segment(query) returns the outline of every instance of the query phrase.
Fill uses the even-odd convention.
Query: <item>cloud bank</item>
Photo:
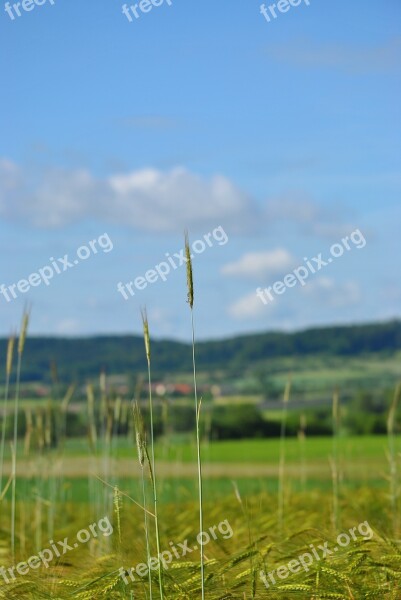
[[[311,233],[321,237],[332,235],[334,230],[344,227],[340,216],[328,215],[314,202],[296,194],[260,202],[223,175],[217,174],[208,178],[202,177],[181,166],[167,171],[150,168],[115,174],[104,178],[95,177],[88,169],[71,169],[51,168],[40,171],[25,169],[7,159],[0,159],[0,218],[7,221],[21,222],[36,228],[49,229],[60,228],[89,219],[152,233],[181,233],[186,227],[195,232],[206,231],[220,222],[231,233],[250,234],[266,232],[266,227],[274,223],[294,222],[303,233]],[[263,263],[253,268],[255,272],[268,269],[270,258],[266,257],[250,256],[247,261]],[[285,261],[285,257],[276,255],[271,258]],[[235,266],[228,266],[227,274]]]
[[[165,172],[154,169],[144,169],[124,174],[119,174],[103,179],[97,179],[87,170],[68,171],[60,169],[47,170],[38,176],[29,176],[14,163],[3,159],[0,163],[0,215],[3,219],[22,221],[40,228],[58,228],[89,218],[93,218],[118,225],[123,225],[150,232],[164,232],[181,231],[186,227],[197,230],[222,221],[232,232],[252,230],[257,222],[258,207],[249,197],[221,174],[206,180],[181,167]]]

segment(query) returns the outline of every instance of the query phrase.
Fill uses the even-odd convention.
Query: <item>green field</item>
[[[398,355],[381,360],[374,356],[360,358],[308,357],[302,362],[284,358],[270,360],[267,388],[284,388],[291,370],[293,387],[287,413],[283,412],[282,393],[272,406],[255,386],[258,373],[246,374],[234,381],[229,394],[222,393],[227,373],[221,373],[222,394],[206,396],[202,407],[200,432],[202,465],[203,528],[200,532],[198,471],[193,398],[155,399],[158,432],[155,447],[157,505],[153,496],[153,468],[149,452],[150,429],[146,393],[138,393],[144,426],[130,399],[119,400],[104,378],[81,389],[87,394],[70,406],[75,435],[68,435],[66,402],[61,394],[45,398],[22,397],[18,439],[12,440],[12,400],[5,425],[6,436],[0,505],[0,598],[6,600],[161,600],[160,583],[164,600],[190,600],[201,597],[200,538],[205,540],[205,600],[248,600],[268,598],[274,600],[363,600],[367,599],[396,600],[401,599],[401,507],[400,496],[401,438],[399,434],[398,398],[392,387],[398,376]],[[352,417],[358,427],[370,418],[369,426],[389,430],[388,435],[352,435]],[[342,386],[339,414],[331,394],[339,382]],[[298,402],[317,401],[314,414],[296,406]],[[155,505],[158,512],[160,544],[156,541]],[[312,435],[324,423],[328,436]],[[207,385],[208,373],[200,373],[200,385]],[[146,567],[156,561],[161,570]],[[259,424],[274,431],[270,437]],[[213,418],[222,429],[212,429]],[[223,439],[213,437],[219,430]],[[302,427],[302,416],[309,426]],[[13,455],[16,469],[13,480]]]
[[[242,473],[245,466],[248,470],[247,476],[227,477],[220,472],[204,480],[205,506],[205,530],[226,523],[233,535],[210,540],[206,547],[206,598],[220,599],[269,598],[280,600],[335,598],[339,599],[398,598],[401,548],[394,538],[395,528],[400,526],[398,517],[394,518],[386,478],[388,471],[385,452],[387,438],[374,436],[339,440],[339,452],[349,472],[351,463],[359,474],[357,478],[341,478],[336,517],[334,521],[332,487],[328,457],[333,452],[333,442],[330,438],[307,439],[305,445],[306,480],[302,481],[298,440],[288,440],[285,447],[286,463],[283,522],[278,519],[278,476],[279,445],[276,440],[244,440],[237,442],[210,443],[204,447],[205,467],[222,465]],[[132,501],[141,497],[139,473],[134,447],[125,440],[119,440],[111,466],[126,460],[132,471],[130,476],[118,477],[111,467],[108,482],[119,486],[121,492],[118,516],[113,508],[113,490],[92,476],[63,477],[63,463],[56,481],[56,493],[51,503],[53,480],[48,469],[56,457],[50,452],[41,456],[37,478],[23,479],[23,471],[18,482],[17,495],[25,501],[20,507],[18,524],[19,556],[20,561],[49,547],[49,538],[62,541],[67,535],[72,547],[78,531],[108,514],[114,535],[107,537],[100,536],[70,551],[66,557],[54,558],[48,569],[41,568],[6,584],[0,580],[2,598],[113,599],[147,598],[147,576],[123,580],[118,570],[133,568],[146,560],[142,510]],[[165,553],[185,542],[193,549],[198,528],[195,477],[165,477],[159,476],[161,535],[161,546]],[[187,558],[173,558],[164,570],[166,598],[191,599],[200,595],[199,551],[193,550]],[[309,563],[306,556],[311,547],[334,547],[339,536],[363,524],[363,531],[372,531],[371,539],[360,535],[332,555],[322,557],[295,573],[288,572],[284,581],[276,576],[267,589],[259,576],[259,572],[272,573],[300,557]],[[193,447],[186,442],[167,448],[159,445],[157,451],[159,465],[174,465],[178,472],[194,463]],[[87,455],[85,440],[69,440],[63,460],[79,468]],[[7,499],[2,505],[2,529],[5,536],[9,535],[7,516],[10,507]],[[252,475],[252,467],[272,469],[272,473],[265,477]],[[313,469],[326,469],[318,478],[312,475]],[[3,564],[7,569],[11,564],[3,551]],[[53,511],[56,518],[54,530],[50,517]],[[153,572],[153,584],[157,588],[157,575]],[[360,474],[366,468],[366,481]],[[151,553],[156,554],[153,541]]]

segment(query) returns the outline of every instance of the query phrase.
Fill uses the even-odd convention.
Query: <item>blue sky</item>
[[[32,304],[32,333],[57,335],[139,332],[139,308],[146,304],[154,334],[187,339],[189,318],[183,266],[126,300],[117,290],[118,282],[131,282],[183,247],[183,229],[187,227],[193,241],[221,226],[228,236],[227,244],[215,244],[194,258],[198,337],[209,338],[270,329],[297,329],[311,325],[360,322],[399,317],[401,296],[400,271],[400,128],[401,5],[395,0],[383,4],[369,0],[302,3],[268,23],[260,13],[260,1],[173,0],[130,22],[122,14],[120,1],[55,0],[54,7],[48,2],[12,20],[0,9],[2,96],[0,151],[0,284],[13,285],[49,263],[50,257],[75,256],[77,248],[106,233],[113,244],[112,252],[100,252],[52,279],[49,285],[37,285],[8,303],[0,294],[0,335],[6,335],[18,324],[25,301]],[[266,306],[256,296],[256,287],[268,287],[309,258],[323,252],[358,228],[368,242],[362,250],[354,248],[329,266]]]

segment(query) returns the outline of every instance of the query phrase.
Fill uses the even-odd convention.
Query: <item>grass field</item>
[[[398,401],[401,394],[399,385],[387,416],[387,436],[348,436],[340,428],[341,414],[336,393],[332,401],[331,436],[309,437],[300,424],[299,437],[285,437],[286,411],[281,408],[274,416],[281,428],[281,437],[224,441],[214,441],[203,433],[201,405],[195,393],[195,432],[178,435],[166,412],[162,417],[164,435],[153,444],[153,413],[149,342],[145,315],[144,336],[148,367],[149,410],[144,423],[140,406],[109,394],[106,376],[101,373],[98,386],[87,383],[85,410],[88,438],[72,438],[67,435],[67,407],[72,395],[33,402],[26,400],[19,405],[19,368],[13,398],[2,414],[13,417],[12,432],[3,420],[2,468],[0,506],[0,599],[152,600],[249,600],[255,598],[321,600],[399,599],[401,595],[401,527],[399,493],[400,441],[396,431]],[[312,398],[329,376],[327,371],[311,385],[313,364],[306,364],[304,373],[297,373],[297,385],[304,385]],[[18,438],[19,409],[25,410],[24,433]],[[282,407],[289,405],[291,386],[283,380],[285,389]],[[352,364],[349,377],[364,377],[363,370]],[[18,344],[18,365],[23,357],[24,333]],[[10,376],[12,361],[8,353],[6,373]],[[27,318],[25,314],[22,331],[26,333]],[[378,364],[374,381],[380,380]],[[120,427],[128,433],[117,436]]]
[[[307,438],[302,452],[298,439],[286,439],[284,522],[278,520],[278,467],[280,455],[278,440],[246,440],[205,443],[202,448],[204,463],[205,531],[213,525],[216,539],[211,538],[205,547],[206,567],[206,594],[208,598],[306,598],[398,598],[401,573],[401,553],[394,530],[394,517],[389,492],[387,448],[387,436],[363,436],[338,439],[340,478],[338,515],[334,521],[332,479],[329,456],[333,454],[333,440],[329,438]],[[62,459],[54,451],[44,452],[40,459],[21,459],[16,497],[25,498],[18,515],[19,549],[15,564],[50,548],[49,540],[75,539],[78,532],[106,515],[113,530],[110,536],[100,535],[70,550],[65,556],[53,556],[48,568],[30,569],[27,575],[8,576],[9,583],[0,578],[0,593],[5,598],[94,598],[149,598],[147,577],[135,575],[134,582],[124,571],[146,561],[142,509],[132,501],[141,498],[140,472],[132,440],[114,440],[107,481],[120,490],[118,515],[113,507],[113,490],[94,476],[104,477],[103,448],[98,446],[98,459],[88,459],[87,440],[68,440]],[[172,444],[159,443],[156,447],[159,477],[161,545],[165,553],[165,598],[192,598],[200,596],[199,550],[193,550],[188,556],[170,559],[172,544],[177,548],[186,541],[190,549],[196,545],[197,520],[195,446],[181,439]],[[301,556],[308,563],[311,548],[334,547],[337,535],[346,532],[350,543],[335,552],[312,562],[297,572],[285,571],[283,567]],[[357,539],[352,539],[348,531],[363,523],[373,531],[371,539],[357,534]],[[7,498],[2,504],[2,539],[8,538],[7,516],[10,507]],[[2,564],[10,569],[7,546],[3,543]],[[157,573],[152,571],[154,582],[153,598],[157,598]],[[273,573],[265,585],[259,572]],[[225,537],[218,535],[218,525],[224,522]],[[274,570],[281,567],[286,576],[282,580]]]
[[[277,463],[279,456],[279,445],[276,439],[252,439],[244,440],[211,441],[203,444],[203,450],[209,462],[229,462],[233,463],[246,462]],[[346,460],[352,461],[358,459],[380,457],[384,460],[388,444],[387,436],[379,435],[371,435],[369,436],[348,436],[340,437],[338,441],[339,449]],[[184,441],[187,436],[176,436],[166,445],[162,442],[156,443],[156,455],[157,459],[180,460],[186,462],[194,461],[193,444]],[[309,460],[320,459],[326,459],[332,450],[333,442],[331,437],[310,437],[305,440],[305,458]],[[112,450],[116,458],[135,458],[133,440],[122,436],[113,440]],[[86,439],[73,438],[66,441],[64,458],[86,456],[88,452],[88,443]],[[289,461],[295,461],[299,460],[300,442],[295,438],[286,438],[286,456]],[[99,443],[98,454],[102,454],[102,447]],[[9,449],[7,449],[5,456],[10,456]],[[399,446],[401,451],[401,441],[397,440]],[[20,447],[21,457],[24,449]]]

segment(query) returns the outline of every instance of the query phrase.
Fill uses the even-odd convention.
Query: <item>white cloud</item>
[[[267,310],[271,319],[274,314],[274,325],[283,327],[286,322],[286,327],[303,326],[308,323],[313,323],[319,310],[323,307],[330,310],[346,309],[360,304],[362,297],[361,290],[356,282],[350,281],[339,283],[330,278],[321,276],[317,279],[307,281],[305,286],[297,286],[296,290],[288,290],[283,298],[275,296],[274,301],[264,304],[256,294],[256,290],[241,297],[230,305],[227,311],[230,316],[237,320],[255,320],[264,316]],[[301,294],[305,297],[301,297],[297,294]]]
[[[205,179],[181,167],[165,172],[154,169],[144,169],[125,174],[118,174],[106,179],[97,179],[87,170],[66,171],[59,169],[52,169],[31,177],[11,162],[3,160],[0,164],[0,215],[5,219],[26,221],[36,227],[49,228],[61,227],[88,218],[94,218],[119,225],[125,225],[146,231],[161,232],[181,231],[186,227],[196,230],[208,228],[222,222],[231,232],[253,230],[257,221],[258,209],[256,203],[226,178],[220,175]]]
[[[205,231],[221,223],[231,233],[255,233],[272,224],[294,223],[303,234],[325,237],[332,235],[334,231],[345,232],[341,215],[332,213],[298,193],[268,200],[263,206],[226,177],[218,174],[208,178],[202,177],[182,167],[164,171],[151,168],[116,174],[103,179],[95,176],[87,169],[70,170],[51,168],[39,172],[26,170],[6,159],[0,160],[0,216],[4,219],[24,222],[38,228],[57,228],[88,219],[95,219],[102,222],[125,226],[148,232],[160,233],[180,232],[187,227],[193,231]]]
[[[244,230],[254,226],[256,206],[249,198],[225,177],[218,175],[206,180],[182,168],[177,168],[165,173],[152,169],[143,170],[126,175],[118,175],[110,178],[110,185],[115,194],[115,202],[110,212],[124,215],[125,222],[151,231],[170,231],[193,226],[206,228],[220,221],[232,231]]]
[[[235,319],[241,320],[258,318],[265,313],[270,307],[270,309],[274,306],[271,302],[269,305],[264,305],[260,299],[256,296],[256,292],[252,292],[237,300],[228,307],[228,314]]]
[[[285,248],[277,248],[271,251],[259,252],[250,252],[245,254],[238,260],[227,264],[222,267],[222,271],[223,275],[245,277],[257,279],[267,278],[278,273],[284,273],[295,266],[295,259]]]

